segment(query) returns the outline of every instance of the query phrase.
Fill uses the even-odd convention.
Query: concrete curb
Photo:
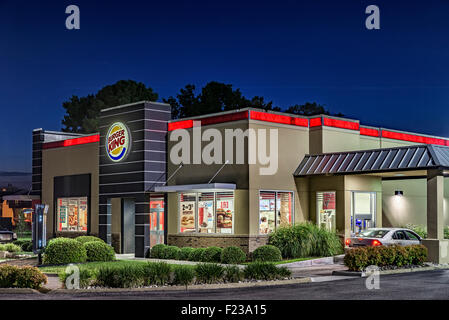
[[[335,264],[341,262],[344,256],[345,255],[337,255],[339,256],[327,257],[319,258],[307,260],[288,263],[283,264],[279,264],[278,266],[293,267],[297,268],[300,267],[308,267],[320,265],[330,265]]]
[[[25,288],[0,288],[0,295],[3,294],[42,294],[38,291],[33,289]]]
[[[446,267],[432,266],[427,266],[429,267],[409,268],[400,269],[386,270],[382,270],[378,273],[381,275],[399,274],[415,272],[428,271],[440,270],[449,269],[449,267],[445,266]],[[334,271],[331,275],[337,276],[341,276],[362,277],[366,277],[368,276],[366,272],[360,271]]]
[[[310,277],[285,280],[265,281],[255,282],[235,283],[215,284],[211,284],[189,285],[187,291],[198,290],[208,290],[231,289],[242,288],[265,287],[279,286],[313,282]],[[52,290],[47,294],[57,295],[90,293],[112,293],[135,292],[143,292],[166,291],[186,291],[185,286],[166,286],[164,287],[136,288],[110,288],[88,289],[71,290],[67,289],[58,289]]]

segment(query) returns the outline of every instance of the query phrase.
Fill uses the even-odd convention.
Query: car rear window
[[[359,236],[363,237],[376,238],[382,238],[390,231],[388,230],[379,229],[377,230],[366,230],[360,233]]]

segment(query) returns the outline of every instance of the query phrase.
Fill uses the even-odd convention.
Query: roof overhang
[[[449,169],[449,147],[438,146],[434,145],[414,145],[412,146],[366,150],[362,150],[346,152],[329,153],[313,155],[306,155],[294,173],[294,177],[302,177],[322,175],[338,175],[361,174],[377,174],[425,170],[429,170],[434,169],[443,171]]]
[[[154,188],[154,192],[170,193],[177,192],[196,192],[227,191],[231,191],[236,189],[236,184],[228,183],[211,183],[209,184],[192,184],[184,185],[162,186],[157,186]]]

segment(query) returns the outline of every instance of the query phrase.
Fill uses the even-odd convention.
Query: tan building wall
[[[401,227],[410,224],[426,226],[427,222],[427,182],[425,178],[422,179],[394,180],[382,181],[383,199],[383,204],[382,202],[384,226],[390,227]],[[444,178],[444,204],[443,208],[444,212],[444,225],[449,226],[449,178]],[[403,191],[403,196],[394,196],[395,189]]]
[[[47,237],[52,237],[54,231],[54,222],[55,216],[53,191],[54,193],[54,177],[81,174],[91,174],[91,195],[90,218],[90,230],[92,235],[98,235],[98,178],[99,170],[98,153],[99,143],[90,143],[88,144],[43,150],[42,155],[42,203],[49,205],[49,210],[47,216]]]

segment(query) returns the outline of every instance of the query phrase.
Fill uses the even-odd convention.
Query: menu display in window
[[[58,231],[74,231],[72,232],[80,231],[87,232],[87,226],[88,204],[87,197],[83,197],[79,198],[57,198],[57,219],[58,223],[57,227]]]
[[[180,204],[180,218],[181,232],[194,232],[195,230],[195,222],[196,202],[194,201],[182,201]]]

